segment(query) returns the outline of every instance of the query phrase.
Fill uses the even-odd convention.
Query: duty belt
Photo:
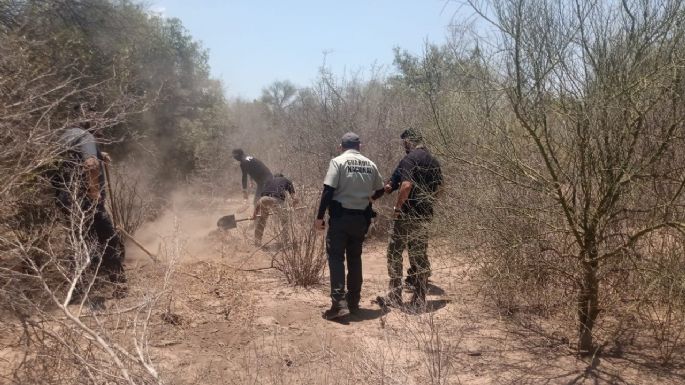
[[[342,214],[355,215],[363,215],[365,214],[365,210],[350,209],[343,207],[341,207],[341,212]]]

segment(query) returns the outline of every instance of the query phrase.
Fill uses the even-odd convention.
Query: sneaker
[[[333,303],[330,309],[323,313],[323,318],[327,320],[331,320],[340,318],[346,316],[350,314],[350,309],[345,301],[341,301],[338,303]]]

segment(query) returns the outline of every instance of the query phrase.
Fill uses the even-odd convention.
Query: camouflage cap
[[[422,137],[421,133],[417,130],[413,128],[408,128],[403,131],[400,137],[401,139],[405,139],[409,140],[413,142],[418,142],[422,141]]]

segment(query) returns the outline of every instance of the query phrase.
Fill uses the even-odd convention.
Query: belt
[[[262,197],[270,197],[283,201],[285,200],[285,197],[278,194],[266,193],[264,193],[263,192]]]
[[[365,210],[350,209],[343,207],[341,209],[341,213],[351,215],[365,215]]]

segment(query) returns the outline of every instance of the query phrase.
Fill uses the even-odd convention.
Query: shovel
[[[232,229],[237,228],[237,223],[245,221],[251,220],[254,218],[250,218],[236,219],[234,214],[224,216],[219,219],[217,223],[217,225],[220,229],[224,230],[228,230]]]
[[[224,230],[228,230],[232,229],[237,228],[237,223],[250,220],[253,220],[253,218],[248,218],[236,219],[234,214],[223,216],[218,220],[217,225],[220,229]],[[297,207],[291,210],[298,210],[306,208],[308,206]],[[262,215],[257,215],[258,218]]]

